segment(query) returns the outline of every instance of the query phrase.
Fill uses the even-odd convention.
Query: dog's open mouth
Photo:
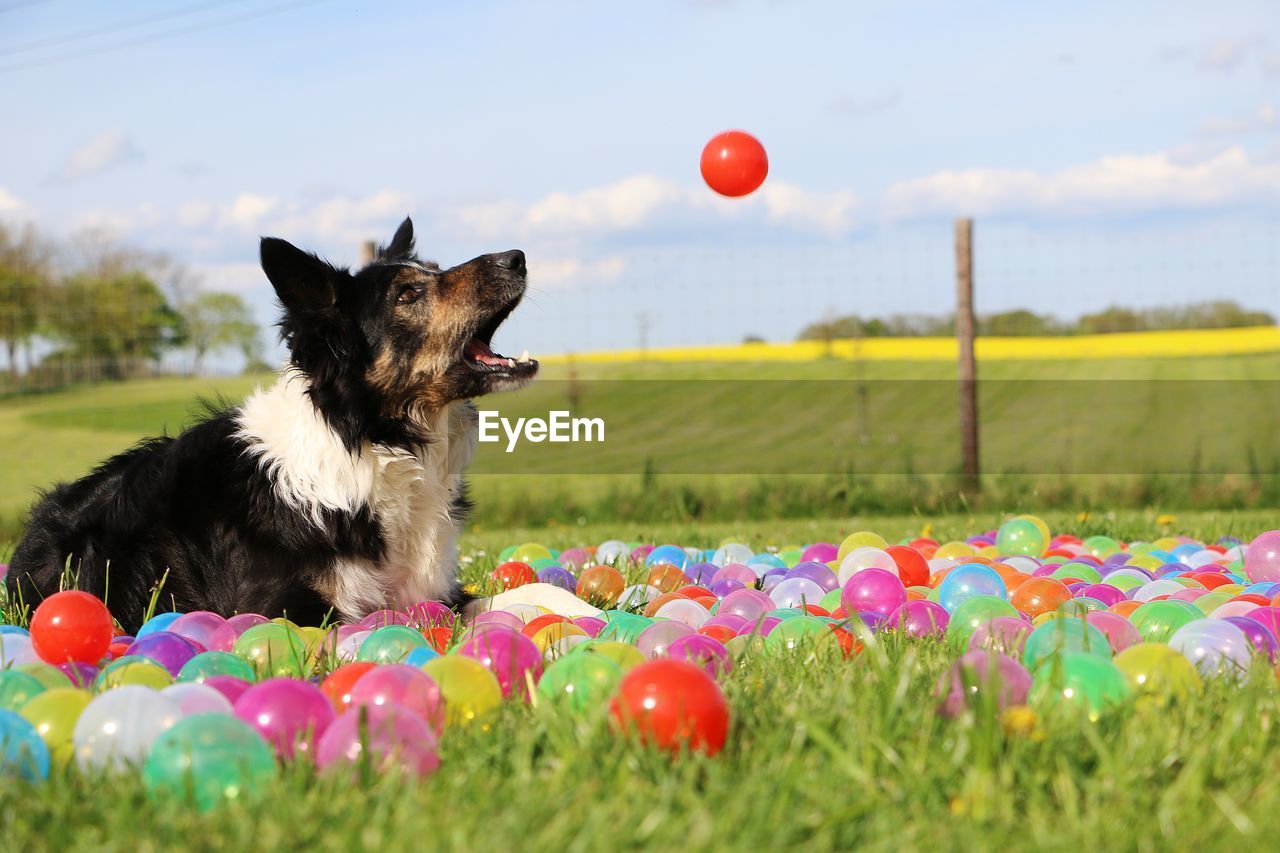
[[[515,378],[531,377],[537,372],[539,365],[538,361],[531,358],[527,350],[515,359],[493,351],[490,341],[500,325],[516,306],[518,299],[500,311],[483,326],[464,346],[463,359],[467,366],[478,372]]]

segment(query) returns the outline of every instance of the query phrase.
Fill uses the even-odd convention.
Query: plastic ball
[[[1178,651],[1160,643],[1143,642],[1129,647],[1115,657],[1114,664],[1127,678],[1133,691],[1144,701],[1186,700],[1201,688],[1201,679],[1194,665]]]
[[[195,643],[183,636],[166,631],[156,631],[134,641],[130,648],[127,657],[139,657],[154,661],[164,667],[171,675],[176,676],[187,662],[204,650]]]
[[[981,626],[1001,617],[1017,617],[1018,613],[1012,604],[1000,597],[979,595],[969,598],[960,604],[951,614],[946,630],[946,639],[955,651],[966,649],[974,632]]]
[[[530,639],[516,632],[496,630],[471,637],[456,650],[459,655],[474,659],[495,675],[505,698],[518,697],[528,700],[530,691],[542,671],[542,656]]]
[[[194,611],[180,616],[169,625],[168,631],[198,643],[204,649],[210,651],[231,652],[238,634],[222,616],[209,611]]]
[[[348,713],[355,712],[360,706],[395,706],[418,716],[429,725],[433,732],[439,732],[443,727],[445,720],[444,700],[439,685],[422,669],[404,664],[388,664],[377,667],[361,676],[350,690]]]
[[[596,639],[588,643],[582,644],[574,649],[575,654],[582,653],[602,655],[619,666],[624,673],[647,660],[635,646],[620,642]]]
[[[231,676],[249,681],[255,680],[255,672],[249,663],[233,654],[223,651],[207,651],[194,656],[183,665],[177,676],[177,682],[202,682],[211,677],[220,675]]]
[[[528,584],[537,582],[538,577],[534,570],[528,563],[516,561],[511,561],[500,564],[489,575],[504,591]]]
[[[271,747],[255,729],[236,717],[219,714],[200,714],[182,719],[157,738],[143,768],[142,778],[148,793],[153,796],[164,794],[193,801],[201,810],[208,810],[226,802],[251,797],[279,774]]]
[[[1167,642],[1176,631],[1188,623],[1203,618],[1203,614],[1193,605],[1180,601],[1165,600],[1161,601],[1150,601],[1137,608],[1128,618],[1141,635],[1143,642]]]
[[[996,541],[996,548],[1002,556],[1024,555],[1038,557],[1044,554],[1048,542],[1041,528],[1029,519],[1016,518],[1004,523],[999,529]]]
[[[414,628],[403,625],[390,625],[373,631],[360,646],[357,656],[358,661],[378,663],[396,663],[402,661],[413,649],[428,646],[428,642],[422,633]]]
[[[935,688],[935,697],[939,702],[937,713],[945,717],[955,717],[967,709],[997,712],[1014,705],[1025,703],[1032,681],[1031,676],[1023,665],[1008,655],[984,650],[968,652],[952,664],[939,680]]]
[[[333,705],[337,713],[341,714],[351,706],[351,692],[360,678],[375,668],[375,664],[368,662],[351,662],[338,667],[328,674],[320,683],[320,688]]]
[[[252,626],[239,635],[233,648],[234,654],[249,663],[260,678],[279,676],[305,677],[309,668],[305,643],[297,633],[286,626],[269,622]]]
[[[903,631],[908,637],[944,636],[951,615],[940,605],[934,602],[920,600],[905,602],[889,613],[886,624],[889,628]]]
[[[18,712],[33,698],[46,691],[45,685],[31,675],[23,672],[12,670],[0,670],[0,709]]]
[[[554,707],[564,707],[575,713],[585,713],[601,706],[612,696],[623,676],[622,670],[616,663],[601,655],[579,654],[569,654],[557,660],[547,667],[537,686],[538,700]]]
[[[809,652],[829,644],[835,645],[835,638],[828,624],[816,618],[807,616],[801,616],[781,621],[766,636],[766,649],[789,652],[797,650]]]
[[[330,772],[345,768],[359,778],[361,771],[378,773],[399,772],[415,778],[425,778],[435,772],[440,764],[437,736],[429,724],[419,715],[408,709],[393,703],[377,705],[363,705],[353,708],[335,721],[319,740],[316,750],[316,762],[319,769]]]
[[[71,686],[83,686],[72,684],[66,673],[56,667],[37,661],[12,666],[11,671],[24,673],[36,679],[47,689],[52,689]]]
[[[288,678],[272,678],[248,688],[234,703],[235,715],[252,727],[270,743],[281,758],[291,758],[297,753],[311,753],[316,741],[335,718],[336,714],[329,700],[319,688],[309,682]]]
[[[1110,660],[1096,655],[1078,652],[1065,652],[1046,661],[1035,672],[1031,694],[1032,704],[1049,707],[1082,711],[1092,720],[1097,720],[1106,712],[1124,703],[1132,692],[1125,674]]]
[[[45,742],[31,723],[13,711],[0,709],[0,776],[17,777],[31,781],[48,778],[50,766],[50,752]]]
[[[29,636],[13,633],[0,634],[0,668],[13,668],[23,664],[40,662],[40,658],[33,647],[32,641]]]
[[[1256,653],[1264,655],[1274,663],[1280,655],[1280,642],[1272,631],[1260,622],[1241,616],[1228,616],[1224,620],[1240,629],[1252,645]]]
[[[1177,630],[1168,640],[1169,647],[1183,654],[1205,676],[1224,675],[1242,682],[1247,676],[1253,653],[1253,646],[1242,630],[1225,620],[1201,619],[1187,623]]]
[[[1033,617],[1057,610],[1062,604],[1071,599],[1071,592],[1060,580],[1049,577],[1032,577],[1021,584],[1010,593],[1009,600],[1019,611]]]
[[[966,600],[975,596],[987,596],[1008,599],[1008,592],[1004,582],[999,574],[988,566],[974,563],[957,566],[948,573],[938,586],[938,602],[949,612],[953,612]]]
[[[907,601],[906,590],[896,573],[878,568],[867,568],[853,575],[844,586],[841,597],[842,605],[848,613],[867,611],[878,612],[886,615]]]
[[[667,656],[673,659],[684,660],[699,667],[713,678],[721,678],[733,669],[733,659],[722,642],[710,637],[695,634],[679,638],[670,644]]]
[[[84,709],[94,697],[89,691],[67,686],[49,689],[36,696],[26,703],[18,713],[32,724],[49,749],[52,760],[60,766],[68,763],[74,756],[73,736],[76,723]]]
[[[646,662],[636,667],[624,676],[611,703],[611,715],[618,727],[625,731],[634,731],[644,740],[664,750],[675,751],[685,748],[714,755],[722,749],[727,737],[729,713],[724,697],[715,681],[698,668],[683,661],[667,659]]]
[[[1280,581],[1280,530],[1273,530],[1262,533],[1249,544],[1244,553],[1245,572],[1250,580],[1255,583]]]
[[[97,695],[80,713],[72,733],[77,764],[84,770],[120,770],[141,764],[146,758],[155,740],[183,716],[177,705],[154,689],[134,684],[126,684]]]
[[[1004,616],[995,618],[977,627],[972,633],[967,647],[969,651],[981,650],[998,652],[1020,659],[1024,650],[1027,638],[1033,630],[1033,626],[1021,618]]]
[[[70,661],[97,663],[106,652],[114,632],[112,618],[105,604],[95,596],[78,590],[68,590],[56,593],[43,600],[32,615],[30,627],[32,646],[41,659],[54,664]]]
[[[436,682],[445,701],[445,723],[450,726],[465,726],[483,720],[500,705],[503,697],[502,690],[493,674],[475,659],[459,655],[445,655],[427,663],[421,669]]]
[[[1066,653],[1084,653],[1110,660],[1112,653],[1107,637],[1098,629],[1081,619],[1067,618],[1053,618],[1033,630],[1027,639],[1022,656],[1023,663],[1034,672],[1043,665]]]
[[[233,704],[217,689],[202,683],[187,682],[174,684],[160,690],[161,695],[173,702],[179,709],[184,717],[200,714],[215,713],[227,715],[233,714]]]
[[[156,662],[143,657],[125,657],[110,663],[99,672],[94,681],[94,691],[102,692],[125,686],[147,687],[158,690],[173,683],[173,677],[168,670]]]

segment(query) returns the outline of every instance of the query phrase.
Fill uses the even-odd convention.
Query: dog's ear
[[[312,254],[302,251],[286,241],[275,238],[262,238],[260,245],[261,265],[286,310],[296,314],[319,313],[332,308],[336,301],[336,286],[337,271],[329,264]]]
[[[414,241],[413,224],[410,217],[406,217],[398,228],[389,244],[381,248],[377,256],[382,259],[392,259],[408,257],[414,252]]]

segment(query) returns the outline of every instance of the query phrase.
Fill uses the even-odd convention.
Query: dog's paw
[[[464,610],[464,618],[470,620],[480,613],[488,610],[503,609],[515,604],[531,605],[543,608],[554,614],[575,618],[587,616],[598,616],[603,612],[566,590],[548,583],[532,583],[511,589],[490,598],[473,601]]]

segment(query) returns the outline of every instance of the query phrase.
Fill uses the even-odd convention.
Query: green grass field
[[[1093,849],[1120,850],[1268,848],[1280,829],[1280,792],[1273,780],[1280,758],[1280,692],[1264,664],[1244,688],[1214,682],[1195,700],[1169,705],[1129,704],[1094,722],[1047,714],[1027,732],[1005,731],[990,713],[947,722],[933,713],[932,685],[955,655],[938,643],[885,640],[848,662],[822,649],[744,659],[723,684],[733,715],[729,742],[719,757],[669,757],[615,735],[602,716],[574,717],[547,709],[507,704],[485,730],[448,730],[443,738],[441,771],[423,783],[388,777],[361,784],[294,769],[247,801],[204,816],[178,802],[149,800],[135,775],[99,780],[64,772],[39,787],[8,782],[0,790],[5,842],[14,850],[427,849],[586,851],[632,849],[726,850],[775,848],[901,850]],[[729,536],[757,545],[837,539],[863,527],[894,539],[919,533],[920,518],[893,518],[645,527],[627,524],[485,533],[468,537],[470,579],[481,577],[502,545],[530,540],[562,548],[618,536],[710,546]],[[1173,529],[1208,539],[1226,533],[1248,537],[1276,524],[1270,513],[1184,514]],[[1053,528],[1152,539],[1165,531],[1149,513],[1120,513],[1079,523],[1069,514],[1045,514]],[[952,539],[993,525],[998,515],[940,517],[932,521],[934,535]]]
[[[573,383],[565,366],[548,367],[540,380],[521,394],[489,397],[484,404],[511,418],[567,408],[575,385],[579,413],[605,416],[610,429],[605,445],[525,445],[509,456],[499,444],[481,444],[472,471],[481,527],[607,521],[616,517],[647,522],[790,518],[862,512],[942,512],[962,507],[948,478],[959,466],[952,366],[934,362],[823,362],[805,363],[630,364],[580,366]],[[1280,375],[1280,354],[1215,358],[1048,362],[993,362],[982,367],[983,453],[991,508],[1157,506],[1165,508],[1270,506],[1280,502],[1280,462],[1271,428],[1280,413],[1274,382]],[[78,388],[0,402],[0,533],[14,534],[37,489],[75,476],[146,435],[177,431],[201,411],[200,398],[235,402],[271,376],[212,380],[170,378]]]

